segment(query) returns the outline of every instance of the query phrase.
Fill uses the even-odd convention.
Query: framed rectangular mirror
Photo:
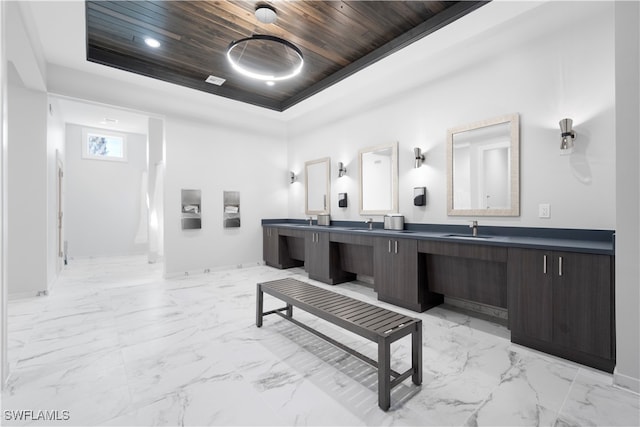
[[[330,164],[331,162],[329,157],[319,159],[305,162],[305,188],[306,192],[305,203],[305,213],[308,215],[314,215],[326,213],[330,213]]]
[[[381,215],[398,212],[398,142],[362,149],[359,153],[360,201],[360,215]]]
[[[520,216],[519,191],[519,115],[515,113],[449,129],[447,133],[447,180],[448,216]]]

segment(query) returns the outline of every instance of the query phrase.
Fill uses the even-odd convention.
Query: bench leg
[[[390,342],[384,338],[379,338],[378,343],[378,391],[379,407],[386,412],[390,406],[390,393],[391,389],[390,385],[391,381],[390,368]]]
[[[263,323],[263,298],[264,300],[263,292],[261,288],[261,284],[257,284],[257,290],[256,313],[256,325],[257,327],[261,327]]]
[[[287,304],[286,307],[286,313],[287,317],[291,318],[293,315],[293,306],[291,304]]]
[[[412,332],[412,370],[413,368],[412,382],[416,385],[420,385],[422,382],[422,321],[415,323],[415,331]]]

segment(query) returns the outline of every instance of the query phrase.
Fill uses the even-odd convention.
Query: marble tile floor
[[[386,413],[377,407],[377,379],[375,369],[275,315],[266,317],[263,328],[255,328],[256,283],[290,276],[325,287],[330,286],[309,280],[302,269],[278,270],[263,265],[163,280],[160,265],[148,265],[143,257],[74,260],[65,270],[48,296],[9,302],[9,355],[12,372],[1,402],[3,425],[107,425],[112,426],[199,425],[454,426],[636,426],[640,425],[639,395],[613,387],[611,375],[509,343],[509,332],[504,326],[442,306],[418,314],[376,301],[373,290],[356,282],[330,287],[335,291],[422,318],[424,384],[416,388],[409,379],[392,392],[392,408]],[[293,316],[369,356],[376,359],[376,345],[296,309]],[[401,372],[408,368],[410,360],[409,336],[392,345],[394,367]],[[57,411],[58,420],[38,420],[39,411]],[[265,295],[265,309],[282,306],[274,299]],[[25,411],[33,411],[29,419],[14,419]]]

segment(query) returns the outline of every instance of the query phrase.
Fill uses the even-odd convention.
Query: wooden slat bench
[[[378,401],[380,408],[386,411],[390,406],[390,390],[410,376],[414,384],[420,385],[422,381],[422,320],[410,317],[294,279],[288,278],[257,284],[256,326],[261,327],[263,323],[263,315],[276,314],[284,318],[368,363],[378,369]],[[372,341],[378,343],[378,358],[377,362],[359,353],[293,318],[293,305],[316,316]],[[390,369],[390,344],[409,334],[412,335],[412,358],[411,368],[402,374]],[[264,292],[286,302],[286,307],[263,312]]]

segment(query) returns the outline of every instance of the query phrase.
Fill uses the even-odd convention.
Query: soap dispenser
[[[415,187],[414,190],[414,205],[417,206],[425,206],[426,204],[426,187]]]

